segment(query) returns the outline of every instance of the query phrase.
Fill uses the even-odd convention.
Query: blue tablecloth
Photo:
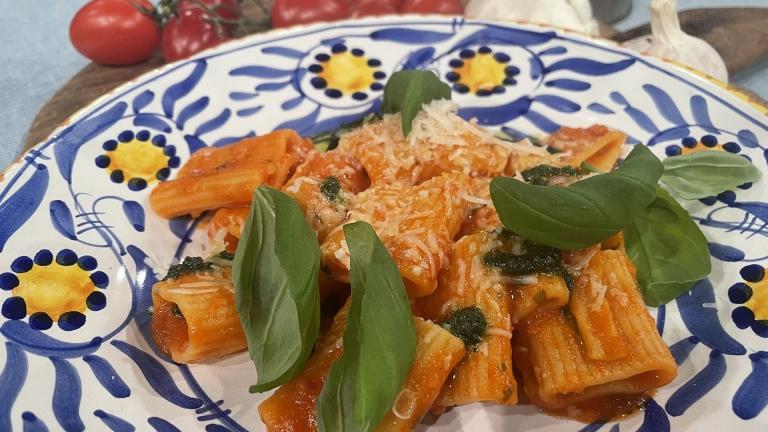
[[[82,57],[71,47],[68,37],[68,26],[72,16],[87,0],[0,0],[0,78],[0,104],[2,111],[0,118],[0,170],[16,158],[24,143],[27,131],[38,111],[67,80],[87,64],[87,60]],[[731,79],[732,83],[747,88],[768,99],[768,59]],[[679,0],[678,6],[681,10],[695,7],[740,6],[768,6],[768,0]],[[651,0],[635,0],[632,14],[615,26],[621,30],[626,30],[648,21],[648,5]]]

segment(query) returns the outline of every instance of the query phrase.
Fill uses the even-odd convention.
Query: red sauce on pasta
[[[645,404],[652,396],[652,394],[645,393],[634,395],[612,395],[597,397],[581,403],[572,404],[568,408],[560,410],[543,410],[548,414],[556,416],[569,418],[586,423],[615,421],[635,415],[641,411]]]

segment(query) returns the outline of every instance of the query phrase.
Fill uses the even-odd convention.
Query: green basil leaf
[[[637,276],[646,304],[656,306],[667,303],[689,290],[693,283],[707,276],[711,270],[711,264],[707,241],[704,235],[685,209],[680,206],[668,192],[658,187],[656,199],[642,212],[634,220],[624,231],[625,245],[627,253],[637,267]]]
[[[721,151],[707,150],[668,158],[663,161],[664,173],[660,180],[684,199],[698,199],[715,195],[734,188],[745,183],[758,181],[761,177],[761,171],[750,162],[742,156]]]
[[[343,355],[332,367],[317,401],[317,420],[319,432],[372,431],[391,408],[412,365],[416,350],[416,336],[409,302],[399,271],[371,226],[364,222],[356,222],[343,227],[350,255],[351,302],[347,324],[343,337]]]
[[[246,336],[250,356],[256,366],[258,374],[258,383],[251,387],[251,392],[266,391],[287,382],[301,371],[310,354],[319,331],[320,307],[318,282],[320,262],[320,252],[316,235],[306,221],[297,203],[286,194],[262,185],[255,191],[252,206],[236,251],[233,267],[233,276],[237,311]]]
[[[534,242],[560,249],[580,249],[594,244],[609,237],[630,224],[634,217],[652,202],[656,196],[655,188],[662,173],[662,163],[644,146],[636,145],[621,166],[613,172],[598,175],[578,181],[567,187],[530,185],[512,178],[499,177],[492,180],[490,188],[492,200],[504,226],[516,233]]]
[[[384,89],[382,108],[384,113],[401,113],[403,134],[406,136],[411,132],[413,120],[418,112],[422,109],[422,105],[438,99],[451,99],[451,88],[442,82],[432,71],[412,70],[393,72]]]

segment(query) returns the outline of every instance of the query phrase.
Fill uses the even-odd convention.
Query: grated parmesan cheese
[[[400,419],[405,420],[409,419],[414,414],[416,398],[414,393],[411,390],[403,389],[397,396],[394,402],[391,410],[394,415]],[[406,402],[405,411],[400,410],[401,401]]]
[[[538,283],[538,274],[531,274],[533,275],[515,276],[508,276],[510,283],[517,285],[534,285]]]
[[[464,261],[459,261],[457,264],[459,277],[457,293],[459,296],[463,296],[466,282],[466,265]]]
[[[537,147],[530,143],[514,143],[499,139],[488,129],[478,126],[476,119],[466,121],[457,115],[458,105],[450,101],[444,100],[438,100],[423,105],[421,110],[413,120],[411,133],[407,137],[408,144],[413,148],[418,142],[436,145],[453,146],[467,146],[469,140],[474,144],[499,146],[511,151],[534,154],[547,155],[546,149]],[[458,157],[459,152],[454,151],[451,157]]]
[[[599,280],[596,275],[590,273],[589,275],[591,295],[594,297],[594,301],[588,305],[588,309],[593,311],[597,311],[602,307],[608,287]]]
[[[491,200],[487,200],[476,196],[467,194],[466,193],[461,195],[462,198],[466,201],[471,203],[478,204],[489,207],[493,207],[493,204]]]
[[[478,346],[477,352],[482,354],[487,357],[489,353],[488,344],[485,342],[484,342]]]
[[[511,339],[513,334],[509,331],[505,329],[496,327],[488,327],[486,331],[486,334],[495,336],[499,336]]]

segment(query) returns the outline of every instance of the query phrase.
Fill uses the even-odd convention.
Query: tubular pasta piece
[[[555,309],[563,307],[568,303],[570,294],[568,289],[561,275],[538,274],[536,283],[528,285],[511,285],[509,291],[512,297],[511,306],[511,312],[512,322],[516,324],[532,313],[539,309]]]
[[[370,184],[368,176],[361,163],[351,155],[338,149],[321,153],[313,150],[308,155],[305,161],[297,167],[295,172],[291,178],[286,183],[285,187],[287,188],[301,177],[310,177],[318,180],[322,180],[332,176],[337,178],[341,185],[342,189],[351,194],[356,194],[368,188]]]
[[[490,193],[490,178],[480,178],[472,178],[469,184],[469,192],[462,197],[470,204],[470,210],[459,231],[458,238],[477,233],[491,231],[502,225],[491,200]]]
[[[380,121],[368,123],[342,136],[338,147],[350,153],[361,161],[374,184],[396,181],[411,184],[417,184],[447,172],[462,172],[469,175],[496,176],[503,172],[509,158],[511,144],[494,137],[490,132],[455,115],[455,106],[449,102],[439,101],[426,105],[414,120],[413,129],[407,140],[403,135],[400,114],[387,115]]]
[[[437,274],[446,262],[446,255],[451,241],[458,231],[468,208],[468,204],[461,196],[461,191],[470,178],[460,173],[452,173],[433,178],[415,187],[400,183],[372,187],[350,200],[351,213],[348,222],[363,220],[372,225],[388,250],[399,269],[410,297],[419,297],[431,294],[437,286]],[[343,231],[338,227],[328,234],[321,246],[321,255],[332,276],[341,281],[347,281],[349,264],[348,253],[343,243]]]
[[[193,154],[181,169],[177,179],[160,183],[150,194],[150,206],[161,217],[170,218],[187,214],[197,215],[203,211],[237,205],[247,205],[251,200],[253,190],[264,182],[273,187],[281,187],[294,169],[303,159],[312,145],[292,131],[282,130],[258,137],[244,139],[239,142],[219,148],[204,148]]]
[[[448,332],[435,324],[414,317],[414,323],[417,336],[417,348],[414,364],[407,376],[393,410],[387,414],[376,429],[378,431],[406,431],[412,428],[430,408],[448,374],[464,355],[463,343]],[[282,386],[259,406],[260,417],[270,432],[305,432],[316,431],[316,403],[332,364],[340,358],[343,351],[342,339],[347,317],[349,301],[334,319],[330,330],[318,343],[304,370],[295,378]]]
[[[517,364],[522,373],[527,396],[538,406],[550,410],[564,410],[570,407],[581,409],[591,401],[626,395],[642,395],[670,382],[677,375],[677,365],[656,329],[654,321],[645,308],[629,269],[631,265],[625,255],[616,251],[598,251],[598,262],[605,260],[605,264],[616,271],[619,283],[611,285],[604,298],[615,320],[616,327],[620,335],[626,342],[626,355],[617,360],[595,360],[589,357],[581,332],[581,327],[566,309],[540,310],[525,319],[515,332],[513,346]],[[617,296],[611,293],[613,289],[622,294]]]
[[[297,168],[295,173],[282,190],[296,200],[304,213],[306,220],[318,235],[318,239],[321,243],[332,230],[344,222],[349,214],[348,199],[354,194],[360,192],[369,186],[370,182],[360,162],[338,150],[323,153],[311,152],[306,161]],[[331,177],[335,177],[339,183],[340,189],[336,197],[325,196],[321,189],[324,182]]]
[[[282,190],[296,201],[304,214],[306,222],[310,225],[317,235],[318,241],[322,242],[334,229],[342,224],[347,218],[349,212],[346,202],[346,194],[344,190],[340,191],[337,199],[333,201],[324,196],[320,189],[321,182],[315,180],[309,177],[300,177]]]
[[[236,205],[248,205],[252,199],[253,191],[264,182],[265,174],[263,170],[256,168],[251,170],[232,170],[208,175],[204,177],[189,177],[161,183],[150,193],[150,203],[153,210],[160,216],[166,218],[171,218],[188,214],[197,215],[207,210]]]
[[[234,206],[232,207],[224,207],[216,211],[210,222],[208,230],[208,238],[210,242],[223,242],[226,250],[233,252],[236,248],[250,210],[250,206]],[[226,233],[221,238],[221,232]]]
[[[251,167],[266,162],[276,162],[284,159],[286,154],[294,155],[297,162],[303,160],[309,152],[313,150],[311,142],[302,138],[292,130],[279,130],[262,136],[245,138],[235,143],[220,147],[208,147],[200,149],[190,156],[189,160],[179,169],[178,178],[197,177],[238,167]]]
[[[376,428],[376,432],[401,432],[411,431],[421,420],[433,404],[450,373],[463,357],[465,350],[463,342],[441,327],[429,321],[425,321],[419,318],[413,318],[417,336],[417,349],[413,365],[390,412],[388,412]]]
[[[480,233],[463,237],[454,245],[449,263],[441,273],[437,290],[432,295],[415,300],[414,308],[417,313],[439,322],[447,319],[454,310],[472,306],[478,307],[486,317],[489,327],[483,341],[477,349],[469,352],[446,383],[435,406],[455,406],[478,402],[490,401],[500,404],[513,405],[517,403],[517,384],[513,374],[513,361],[511,343],[510,299],[503,282],[504,278],[495,270],[487,268],[481,261],[483,252],[497,242],[496,234]]]
[[[602,125],[594,125],[588,128],[577,128],[563,127],[548,137],[548,145],[565,152],[571,152],[569,163],[573,166],[579,166],[582,162],[586,161],[603,171],[610,171],[620,156],[622,147],[626,141],[626,134],[606,127]]]
[[[318,342],[303,371],[297,376],[277,389],[274,394],[261,403],[258,409],[260,417],[270,432],[313,432],[317,431],[316,422],[316,403],[332,364],[342,356],[342,341],[343,333],[347,323],[347,316],[350,304],[348,300],[343,308],[337,313],[329,330]]]
[[[622,318],[613,314],[609,297],[620,298],[624,301],[628,301],[628,296],[639,291],[634,278],[620,257],[622,253],[614,251],[600,251],[595,253],[576,281],[570,301],[570,309],[584,344],[586,355],[592,360],[616,360],[626,357],[632,340],[628,340],[620,333],[618,323]]]
[[[159,282],[154,285],[152,291],[153,302],[152,331],[153,339],[160,350],[179,363],[192,363],[223,356],[243,350],[248,346],[235,308],[234,293],[230,286],[231,278],[229,270],[224,270],[221,279],[212,281],[195,274],[187,274],[178,278]],[[174,304],[182,316],[178,316],[174,311]]]
[[[348,152],[362,163],[373,184],[396,182],[415,183],[414,173],[417,168],[417,163],[403,136],[400,115],[385,115],[383,120],[366,124],[341,136],[338,149]]]

